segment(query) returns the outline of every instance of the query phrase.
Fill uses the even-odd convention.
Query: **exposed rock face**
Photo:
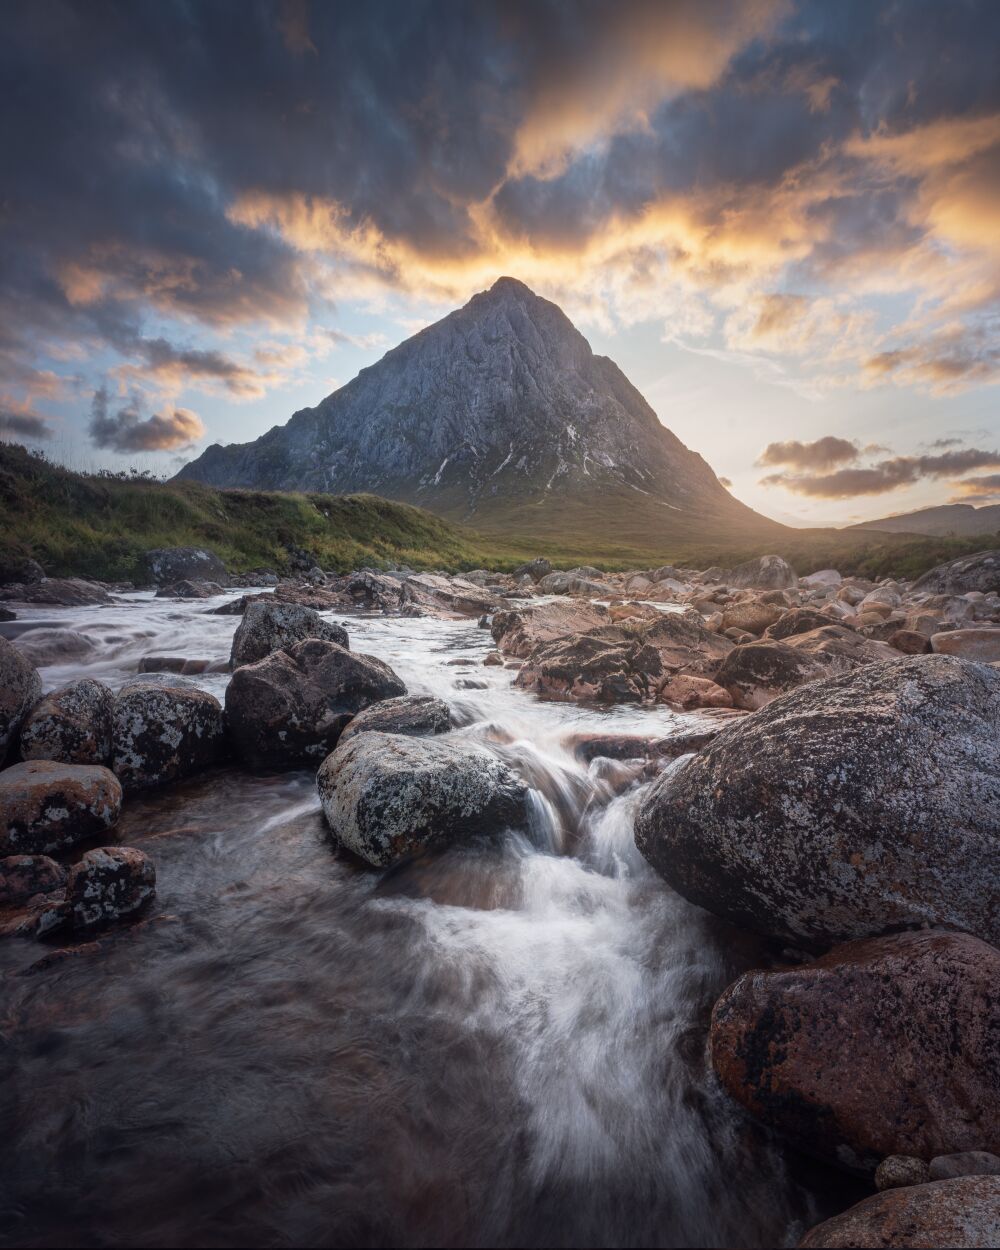
[[[254,766],[288,767],[325,758],[334,747],[351,717],[378,701],[405,695],[406,687],[389,666],[374,657],[350,652],[332,642],[309,638],[285,651],[275,651],[259,662],[237,668],[226,692],[226,708],[232,737],[241,759]]]
[[[125,847],[104,847],[87,852],[70,870],[67,886],[67,898],[72,926],[79,931],[93,931],[137,915],[148,906],[155,896],[156,873],[152,861],[139,850]]]
[[[426,736],[447,732],[451,727],[451,717],[448,703],[432,696],[405,696],[381,701],[354,716],[342,733],[340,743],[359,733],[373,731],[414,736]]]
[[[752,971],[730,986],[714,1007],[711,1030],[711,1061],[726,1090],[756,1117],[802,1148],[852,1170],[872,1172],[886,1155],[903,1154],[925,1159],[947,1152],[996,1148],[1000,1138],[1000,950],[965,934],[922,930],[844,944],[813,963],[781,971]]]
[[[145,564],[150,580],[159,586],[166,586],[182,581],[202,582],[209,581],[225,585],[227,581],[227,572],[222,560],[212,552],[201,548],[178,547],[151,550],[146,553]]]
[[[572,601],[556,601],[519,610],[506,609],[495,612],[491,624],[491,635],[503,653],[523,658],[537,645],[584,632],[611,623],[608,611],[604,606]]]
[[[800,1246],[812,1250],[859,1247],[882,1248],[994,1247],[1000,1244],[1000,1177],[967,1177],[887,1191],[866,1199],[842,1214],[826,1221],[812,1229],[800,1242]]]
[[[113,695],[105,685],[91,678],[81,678],[47,695],[34,706],[25,721],[21,733],[20,747],[23,759],[42,759],[74,764],[108,764],[111,760]]]
[[[972,591],[987,593],[991,591],[1000,591],[1000,550],[988,550],[974,555],[961,558],[936,567],[923,575],[914,583],[913,590],[936,594],[949,594],[960,595]]]
[[[105,767],[72,765],[31,759],[0,772],[0,855],[43,854],[63,849],[102,832],[117,823],[122,801],[122,788],[114,775]]]
[[[340,842],[373,865],[382,867],[422,850],[475,835],[495,833],[526,821],[528,789],[502,762],[485,749],[449,739],[417,738],[375,732],[358,734],[333,752],[320,767],[317,784],[326,819]]]
[[[21,905],[36,895],[53,893],[64,888],[67,871],[46,855],[20,855],[8,856],[0,860],[0,906]]]
[[[449,578],[433,574],[415,574],[407,577],[402,584],[400,592],[400,605],[411,604],[443,608],[461,615],[477,616],[486,611],[492,611],[497,605],[496,597],[469,581],[456,577]]]
[[[153,676],[127,683],[116,695],[113,716],[113,735],[112,766],[126,791],[152,788],[192,774],[217,762],[223,751],[224,731],[222,708],[216,698],[179,678]]]
[[[523,505],[532,504],[531,524],[555,512],[597,527],[610,506],[634,522],[636,535],[683,533],[701,539],[740,527],[760,534],[782,530],[737,502],[721,485],[707,464],[665,429],[644,399],[610,360],[596,355],[560,309],[511,278],[501,278],[490,290],[474,297],[466,306],[407,340],[313,409],[302,410],[252,444],[212,446],[179,475],[216,485],[334,492],[370,491],[460,518],[495,518],[516,527]]]
[[[17,736],[30,709],[42,694],[42,684],[40,676],[32,664],[4,638],[0,637],[0,765],[2,763]]]
[[[234,635],[230,657],[233,668],[263,659],[273,651],[286,648],[309,637],[336,643],[346,649],[349,645],[347,632],[341,625],[324,620],[312,609],[291,603],[275,602],[271,597],[263,597],[247,604],[243,618]]]
[[[776,589],[783,589],[796,586],[798,580],[794,570],[782,557],[775,555],[767,555],[751,560],[737,566],[728,573],[725,579],[728,585],[739,588]]]
[[[63,606],[84,606],[111,603],[111,597],[104,588],[96,583],[76,578],[48,579],[25,586],[9,586],[0,591],[0,598],[16,601]]]
[[[684,897],[734,922],[797,941],[821,945],[926,922],[954,927],[1000,944],[1000,843],[996,814],[1000,800],[1000,670],[944,656],[900,658],[806,685],[732,726],[684,768],[654,785],[636,820],[636,842],[647,859]]]
[[[931,649],[935,652],[987,663],[1000,662],[1000,628],[968,628],[936,633],[930,639]]]

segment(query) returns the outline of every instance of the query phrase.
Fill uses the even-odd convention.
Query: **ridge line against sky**
[[[365,3],[12,0],[0,13],[5,187],[0,194],[0,437],[30,442],[77,466],[138,464],[167,474],[210,442],[247,441],[320,399],[408,335],[509,272],[561,306],[600,352],[612,357],[650,401],[663,423],[706,459],[748,505],[791,524],[842,524],[949,501],[1000,501],[1000,315],[1000,4],[979,1],[677,0]]]

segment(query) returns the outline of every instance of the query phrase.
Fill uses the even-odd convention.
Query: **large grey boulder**
[[[226,584],[228,579],[225,565],[215,553],[203,548],[187,547],[148,550],[144,558],[144,564],[150,580],[158,586],[167,586],[182,581],[203,582],[208,581]]]
[[[180,678],[167,675],[149,675],[127,683],[116,695],[113,716],[112,767],[126,791],[144,790],[175,781],[212,765],[222,756],[224,741],[224,723],[221,705],[215,697]]]
[[[518,578],[528,575],[535,583],[539,582],[545,577],[553,572],[552,565],[548,558],[538,557],[520,566],[514,570],[513,577]]]
[[[931,569],[916,581],[912,589],[917,592],[958,595],[973,591],[987,593],[1000,590],[1000,550],[988,550],[951,561]]]
[[[293,603],[280,602],[266,596],[247,602],[243,617],[234,635],[230,657],[233,668],[260,660],[276,650],[284,649],[308,638],[315,638],[336,643],[345,649],[349,647],[347,631],[339,624],[325,620],[313,609]]]
[[[375,866],[385,866],[424,849],[480,834],[492,834],[526,821],[528,788],[495,756],[483,748],[451,739],[418,738],[376,732],[359,734],[337,748],[321,765],[316,781],[325,816],[338,841]]]
[[[447,732],[451,726],[451,716],[448,704],[435,696],[402,696],[381,701],[354,716],[342,733],[340,741],[344,741],[358,733],[376,731],[414,736],[427,736]]]
[[[44,759],[74,764],[109,764],[111,756],[114,695],[105,685],[91,678],[82,678],[48,694],[37,703],[28,714],[21,731],[20,748],[23,759]]]
[[[636,842],[647,859],[683,896],[727,919],[783,938],[820,945],[883,932],[893,927],[928,923],[958,928],[1000,945],[1000,822],[1000,670],[950,656],[904,657],[815,682],[781,697],[727,729],[697,757],[653,785],[635,821]]]
[[[24,656],[5,639],[0,636],[0,765],[17,736],[30,709],[42,694],[42,682],[37,670]]]
[[[406,687],[389,666],[374,657],[349,651],[335,643],[309,638],[287,650],[275,651],[260,661],[237,668],[226,692],[225,703],[231,736],[240,757],[251,766],[290,767],[323,760],[335,746],[343,730],[354,715],[377,702],[406,694]]]
[[[775,555],[765,555],[738,565],[726,575],[725,579],[729,586],[740,588],[771,589],[784,589],[796,586],[798,580],[794,570],[782,557]]]
[[[987,1248],[1000,1245],[1000,1176],[971,1176],[888,1190],[865,1199],[841,1214],[827,1220],[811,1229],[799,1243],[800,1247],[816,1250],[863,1247],[884,1250],[946,1247],[959,1248]]]

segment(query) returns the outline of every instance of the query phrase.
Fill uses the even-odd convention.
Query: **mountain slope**
[[[597,355],[561,310],[514,279],[503,278],[460,309],[412,337],[312,409],[305,409],[250,444],[210,447],[177,475],[213,485],[342,493],[364,491],[416,504],[487,532],[556,534],[570,530],[605,534],[610,524],[620,540],[721,539],[739,534],[785,531],[732,498],[704,460],[663,427],[646,401],[611,360]]]
[[[918,510],[862,523],[849,527],[853,530],[863,530],[917,534],[929,536],[952,536],[961,537],[1000,534],[1000,505],[989,505],[976,508],[969,504],[950,504]]]

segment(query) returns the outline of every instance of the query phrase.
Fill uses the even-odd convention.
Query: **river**
[[[114,838],[148,852],[157,865],[159,898],[148,919],[74,948],[10,939],[0,947],[2,1068],[0,1166],[0,1245],[756,1246],[793,1244],[805,1228],[841,1206],[824,1172],[777,1148],[717,1091],[705,1066],[705,1036],[711,1004],[738,972],[769,957],[757,943],[681,900],[649,869],[632,844],[631,822],[645,785],[638,766],[601,759],[581,764],[570,749],[572,736],[587,731],[667,734],[698,722],[662,707],[601,709],[541,701],[511,687],[512,671],[480,663],[492,640],[472,622],[332,614],[350,631],[351,647],[387,660],[415,693],[434,693],[450,702],[460,734],[497,750],[536,789],[531,826],[494,841],[455,847],[381,874],[363,866],[329,841],[309,771],[255,776],[227,767],[127,803]],[[54,625],[79,632],[78,656],[41,668],[46,689],[86,674],[118,687],[151,652],[225,661],[238,617],[205,614],[221,601],[178,602],[136,593],[103,608],[20,608],[7,636]],[[190,679],[222,697],[228,675],[209,673]]]

